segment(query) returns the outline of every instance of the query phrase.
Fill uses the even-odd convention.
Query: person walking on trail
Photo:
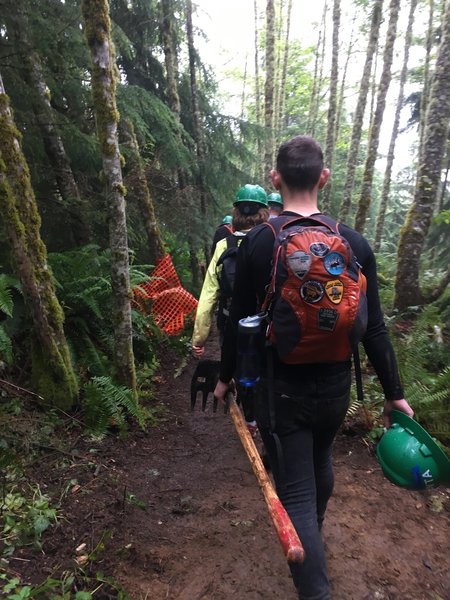
[[[233,233],[228,237],[218,241],[216,248],[206,273],[197,308],[192,339],[192,353],[197,358],[201,358],[204,354],[206,342],[211,330],[214,310],[218,303],[217,325],[222,339],[225,331],[234,283],[234,279],[237,251],[242,240],[253,227],[267,221],[269,213],[267,202],[267,196],[265,190],[259,185],[247,184],[238,190],[234,203],[232,222]],[[257,430],[256,423],[254,419],[252,395],[249,391],[240,389],[239,396],[250,433],[254,436]]]
[[[213,238],[212,246],[211,251],[211,256],[214,254],[216,246],[219,241],[228,237],[233,234],[232,220],[232,215],[226,215],[223,219],[221,224],[216,228]]]
[[[277,492],[301,539],[306,557],[302,564],[291,564],[290,568],[299,598],[303,600],[327,600],[331,597],[321,530],[327,504],[333,490],[332,443],[348,409],[351,383],[351,361],[338,358],[321,362],[313,360],[305,364],[285,363],[278,354],[285,340],[280,336],[262,354],[260,379],[257,385],[255,411],[257,423],[271,462]],[[279,146],[275,169],[271,173],[272,184],[282,195],[284,206],[281,216],[249,232],[241,244],[236,267],[235,284],[228,325],[223,341],[219,379],[214,394],[220,400],[225,400],[226,394],[234,389],[233,376],[235,372],[239,320],[262,310],[270,281],[275,235],[286,222],[302,216],[317,224],[313,219],[332,220],[318,212],[318,192],[326,184],[330,171],[324,167],[321,146],[311,137],[297,136]],[[367,325],[362,341],[367,355],[377,374],[385,395],[384,415],[385,425],[389,427],[389,414],[394,408],[412,416],[414,412],[404,398],[394,353],[384,321],[378,294],[375,257],[366,239],[347,225],[338,224],[339,237],[348,241],[366,279]],[[295,297],[294,290],[309,306],[317,306],[325,329],[334,329],[343,292],[338,267],[339,252],[329,252],[325,243],[312,243],[309,250],[294,256],[299,284],[290,293]],[[329,270],[330,288],[308,275],[312,263],[319,255]],[[327,350],[339,356],[340,349],[331,345]],[[273,312],[273,324],[278,316]]]
[[[276,217],[280,215],[283,210],[283,203],[282,199],[281,194],[277,192],[273,192],[267,196],[269,208],[269,220]]]

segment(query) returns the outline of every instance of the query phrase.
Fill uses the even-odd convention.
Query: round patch
[[[309,248],[312,254],[318,257],[322,257],[324,256],[329,252],[330,248],[328,245],[323,242],[314,242],[312,243],[311,243]]]
[[[344,270],[345,266],[345,261],[344,257],[341,253],[333,251],[324,257],[323,262],[325,269],[332,275],[337,275],[341,274]]]
[[[313,304],[319,302],[323,298],[324,294],[324,289],[322,284],[318,281],[312,280],[308,280],[301,286],[300,291],[301,296],[304,301]]]
[[[303,251],[299,250],[292,253],[287,257],[287,261],[290,268],[298,278],[303,279],[304,277],[311,267],[312,259],[311,255]]]

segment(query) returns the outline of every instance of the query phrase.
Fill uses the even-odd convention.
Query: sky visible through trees
[[[197,0],[197,24],[203,31],[205,38],[199,38],[197,44],[205,61],[214,69],[223,101],[223,108],[226,113],[238,116],[241,110],[241,103],[243,74],[247,64],[247,74],[254,75],[254,0],[229,0],[225,2],[212,2],[208,0]],[[292,40],[300,40],[303,48],[317,46],[319,29],[324,7],[325,0],[293,0],[290,36]],[[379,152],[383,157],[387,154],[398,91],[398,82],[396,77],[391,85],[388,93],[386,109],[380,140]],[[416,130],[402,132],[397,139],[394,173],[411,163],[413,145],[418,142]],[[342,0],[341,5],[342,12],[340,37],[342,49],[339,60],[339,75],[342,75],[346,45],[351,34],[352,20],[355,13],[355,2],[351,0]],[[403,42],[398,37],[403,35],[407,24],[407,10],[401,10],[397,40],[394,52],[393,72],[397,74],[400,70],[403,51]],[[364,36],[360,36],[354,47],[349,76],[353,72],[358,78],[363,68],[358,62],[364,62],[365,42]],[[414,27],[414,36],[425,36],[427,16],[424,6],[419,6],[416,12]],[[422,44],[411,48],[409,66],[413,67],[423,63],[425,51]],[[329,24],[326,32],[328,49],[326,61],[329,69],[331,65],[331,28]],[[265,0],[258,0],[258,8],[260,15],[260,28],[264,29],[265,19]],[[406,107],[401,113],[400,132],[406,126],[410,110]],[[420,88],[419,84],[408,83],[405,92],[405,97]],[[384,39],[388,5],[383,7],[383,19],[381,39]],[[356,11],[357,27],[364,22],[364,8]],[[346,101],[350,107],[357,97],[357,87],[352,95],[346,96]],[[384,169],[384,157],[377,162],[377,168]],[[333,8],[328,1],[328,12]]]

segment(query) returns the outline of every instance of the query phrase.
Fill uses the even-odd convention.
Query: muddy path
[[[82,566],[82,572],[92,576],[99,571],[114,578],[132,600],[239,600],[292,599],[296,597],[287,566],[252,470],[228,414],[213,413],[209,404],[206,412],[189,410],[189,385],[196,361],[190,360],[181,375],[175,378],[180,359],[165,353],[157,388],[157,401],[165,410],[165,420],[145,433],[134,431],[126,439],[108,438],[100,443],[78,438],[75,457],[69,469],[55,465],[49,455],[34,475],[49,489],[65,485],[70,476],[78,481],[63,500],[64,517],[56,528],[44,536],[42,554],[25,549],[14,564],[17,573],[35,583],[48,575],[72,569],[79,558],[76,549],[85,543],[89,561]],[[371,448],[356,435],[343,431],[338,436],[334,455],[336,485],[323,528],[334,600],[450,600],[450,581],[449,490],[442,488],[420,492],[405,491],[389,483],[383,476]],[[93,598],[120,597],[100,586]]]

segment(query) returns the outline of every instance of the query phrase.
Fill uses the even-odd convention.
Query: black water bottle
[[[244,318],[239,321],[238,328],[237,361],[237,378],[240,384],[245,387],[252,387],[260,380],[262,340],[262,324],[264,317],[263,313]]]

